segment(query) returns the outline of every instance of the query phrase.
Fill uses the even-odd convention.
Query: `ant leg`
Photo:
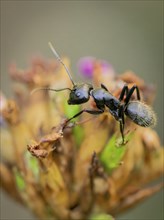
[[[125,94],[125,92],[127,97],[129,90],[127,85],[125,84],[121,92],[119,99],[119,101],[122,101],[124,97]]]
[[[124,144],[124,125],[121,119],[120,121],[120,130],[122,138],[122,144]]]
[[[108,91],[108,90],[105,85],[101,83],[101,88],[102,88],[107,91]]]
[[[128,104],[131,97],[135,90],[136,90],[137,95],[137,99],[140,100],[140,94],[138,86],[134,85],[129,91],[125,99],[125,105],[127,105]]]
[[[120,126],[120,130],[122,137],[122,142],[124,145],[124,127],[125,123],[124,116],[124,109],[122,105],[119,110],[119,118]]]
[[[68,122],[77,117],[80,115],[85,112],[91,114],[96,115],[101,114],[105,111],[103,110],[90,110],[84,109],[82,110],[76,114],[72,117],[68,119],[65,123],[64,127],[63,125],[63,130],[65,128]]]

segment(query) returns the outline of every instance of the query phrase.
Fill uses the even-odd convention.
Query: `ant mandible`
[[[68,119],[63,127],[63,131],[66,126],[68,122],[85,112],[91,114],[96,115],[104,113],[106,106],[111,114],[120,124],[120,130],[122,138],[122,143],[125,143],[124,139],[124,135],[125,115],[129,117],[133,122],[140,126],[145,127],[149,127],[155,125],[156,119],[155,114],[149,106],[140,101],[140,95],[139,88],[134,84],[130,90],[126,84],[125,84],[122,90],[118,99],[111,94],[106,87],[102,83],[100,88],[93,88],[92,84],[86,83],[76,83],[74,82],[70,73],[67,67],[63,62],[51,43],[49,41],[49,45],[52,51],[56,58],[64,67],[72,83],[73,87],[72,89],[68,88],[63,88],[58,90],[50,88],[36,88],[33,92],[40,90],[48,90],[57,92],[65,90],[69,90],[70,92],[68,102],[69,105],[77,105],[88,102],[90,96],[93,97],[95,103],[98,110],[90,109],[84,109],[79,112],[72,117]],[[137,100],[131,102],[130,100],[134,92],[136,92]]]

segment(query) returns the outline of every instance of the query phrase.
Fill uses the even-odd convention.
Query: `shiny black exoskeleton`
[[[101,84],[101,88],[97,88],[95,89],[89,84],[80,84],[80,86],[76,85],[76,87],[72,89],[70,95],[69,99],[68,104],[80,104],[88,101],[90,96],[92,96],[98,109],[99,110],[92,110],[84,109],[82,110],[78,113],[68,120],[69,121],[78,116],[84,112],[86,112],[90,114],[94,114],[94,115],[103,113],[106,107],[108,108],[110,113],[113,115],[116,120],[120,122],[120,129],[123,141],[124,143],[124,126],[125,122],[124,115],[128,116],[132,121],[138,125],[145,127],[148,127],[154,125],[156,120],[155,115],[151,108],[142,102],[140,100],[140,95],[138,87],[135,85],[130,89],[129,90],[127,85],[124,85],[124,86],[121,92],[119,99],[118,99],[111,94],[103,84]],[[131,98],[135,90],[137,94],[137,101],[130,101],[130,97]],[[78,97],[80,98],[78,101]]]
[[[74,82],[68,69],[63,62],[55,50],[51,43],[48,43],[51,49],[58,60],[59,60],[66,70],[73,85],[73,89],[65,88],[57,90],[49,88],[38,88],[40,89],[56,91],[56,92],[64,90],[70,90],[70,93],[68,101],[68,105],[76,105],[84,103],[88,101],[91,96],[94,100],[97,107],[97,109],[84,109],[79,112],[72,117],[67,120],[65,125],[63,129],[65,128],[67,123],[80,115],[85,112],[93,115],[102,114],[105,110],[105,106],[111,114],[120,124],[120,130],[122,138],[124,144],[124,133],[125,115],[129,117],[132,121],[138,125],[145,127],[151,126],[155,124],[156,118],[154,113],[149,106],[140,101],[140,95],[138,87],[135,84],[130,90],[126,84],[124,86],[118,99],[111,94],[106,87],[102,83],[100,88],[96,88],[94,89],[92,85],[87,83],[82,83],[78,84],[74,83]],[[135,101],[130,101],[132,95],[136,90],[137,100]]]

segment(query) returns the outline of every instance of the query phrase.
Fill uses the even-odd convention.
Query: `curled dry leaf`
[[[58,132],[52,132],[51,134],[45,135],[44,138],[43,136],[39,142],[34,142],[31,144],[27,145],[27,148],[32,155],[37,157],[40,158],[44,158],[48,156],[51,152],[55,150],[56,146],[55,143],[58,142],[61,137],[62,137],[62,133],[60,132],[56,133]]]

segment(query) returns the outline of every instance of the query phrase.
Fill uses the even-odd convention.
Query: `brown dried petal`
[[[52,133],[48,135],[43,136],[39,142],[34,142],[33,140],[33,143],[29,145],[27,145],[27,148],[32,155],[37,157],[40,158],[44,158],[48,156],[50,152],[51,153],[54,149],[55,145],[55,141],[56,142],[62,137],[62,133],[58,133],[54,131],[52,131]]]
[[[119,74],[119,78],[129,84],[131,84],[129,83],[135,84],[140,87],[146,86],[145,85],[145,83],[143,79],[138,76],[133,72],[132,71],[128,71],[124,73],[120,75]]]
[[[2,163],[0,163],[0,181],[1,179],[0,184],[1,182],[0,186],[4,188],[6,191],[7,192],[8,192],[10,196],[14,197],[17,201],[21,202],[22,201],[20,196],[16,188],[15,182],[13,174],[7,165],[6,165]]]
[[[140,134],[143,141],[144,145],[146,151],[150,151],[146,153],[149,153],[151,151],[153,151],[159,149],[161,145],[160,146],[160,141],[159,137],[156,132],[157,131],[152,130],[151,128],[146,128],[148,129],[140,129],[141,134],[140,132]]]
[[[130,195],[125,197],[120,203],[117,208],[111,211],[112,214],[117,214],[119,211],[119,213],[124,211],[132,207],[138,203],[151,196],[155,193],[159,191],[164,187],[163,183],[160,183],[156,185],[155,186],[146,188],[144,189],[138,190],[133,193],[132,194],[132,191]]]
[[[5,106],[2,110],[2,115],[9,124],[13,124],[14,125],[18,123],[20,119],[20,114],[19,109],[15,101],[11,100],[8,100]]]
[[[7,163],[12,164],[16,163],[16,157],[14,148],[14,144],[12,138],[12,136],[8,130],[4,128],[0,128],[1,142],[0,152],[1,154],[2,159]]]

